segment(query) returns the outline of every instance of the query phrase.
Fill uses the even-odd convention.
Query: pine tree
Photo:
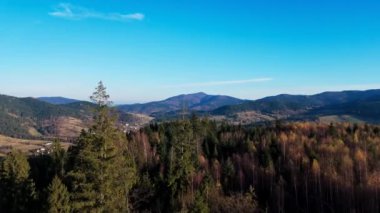
[[[29,177],[30,166],[25,155],[19,151],[15,150],[12,150],[1,163],[0,174],[0,208],[1,212],[28,212],[30,207],[32,206],[35,201],[36,197],[35,189],[33,181]]]
[[[104,85],[102,81],[100,81],[92,96],[90,96],[90,99],[99,106],[103,107],[111,104],[111,102],[109,100],[110,96],[108,95],[106,91],[106,87]]]
[[[49,191],[48,204],[48,212],[51,213],[69,213],[71,208],[70,205],[69,193],[65,185],[63,184],[58,176],[55,176],[52,182],[49,186],[48,191]]]
[[[94,120],[94,125],[86,131],[83,131],[77,141],[77,145],[69,152],[71,162],[73,162],[72,168],[68,175],[68,179],[70,183],[70,190],[72,194],[73,207],[75,212],[91,211],[92,212],[124,212],[128,211],[128,193],[135,181],[135,167],[134,162],[129,156],[127,148],[127,141],[125,135],[115,126],[115,118],[110,111],[108,107],[109,103],[106,89],[100,81],[96,90],[91,98],[98,106]]]

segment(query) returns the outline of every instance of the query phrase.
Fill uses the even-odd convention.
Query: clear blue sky
[[[18,96],[64,96],[86,100],[99,80],[104,81],[114,101],[121,103],[142,102],[161,99],[174,95],[201,91],[212,94],[224,94],[249,99],[282,93],[299,94],[310,94],[328,90],[380,88],[380,1],[358,0],[165,0],[88,0],[65,1],[44,0],[0,0],[0,93]]]

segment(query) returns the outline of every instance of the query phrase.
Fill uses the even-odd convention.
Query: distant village
[[[53,143],[51,142],[49,142],[45,144],[41,147],[37,149],[33,150],[30,151],[30,154],[37,155],[39,155],[50,154],[52,145]]]
[[[125,123],[123,131],[124,133],[128,133],[133,132],[138,130],[143,126],[139,125],[132,125],[128,123]]]

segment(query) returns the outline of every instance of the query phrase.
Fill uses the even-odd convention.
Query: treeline
[[[115,128],[100,122],[79,137],[76,145],[65,152],[56,141],[50,155],[27,157],[16,150],[1,161],[1,208],[7,212],[29,212],[33,209],[37,212],[110,212],[379,212],[380,204],[379,192],[380,184],[380,130],[379,126],[349,124],[281,123],[247,127],[216,123],[206,119],[194,119],[151,125],[139,131],[127,134],[127,139]],[[112,120],[105,116],[106,123]]]

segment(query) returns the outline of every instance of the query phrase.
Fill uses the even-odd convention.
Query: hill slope
[[[351,101],[349,102],[331,105],[326,106],[314,109],[302,115],[303,117],[308,116],[312,116],[316,118],[318,117],[333,116],[351,116],[352,118],[368,122],[376,123],[380,123],[380,95],[375,95],[370,97],[362,97],[358,100]]]
[[[59,105],[49,103],[33,98],[18,98],[4,95],[0,95],[0,134],[18,138],[39,138],[43,139],[55,137],[68,138],[77,137],[82,129],[88,127],[91,123],[92,117],[95,110],[95,105],[89,102],[84,102],[82,101]],[[131,125],[142,125],[150,121],[150,117],[116,111],[119,115],[119,121],[123,123],[128,123]]]
[[[380,107],[380,90],[368,90],[366,91],[354,91],[332,92],[326,92],[314,95],[277,95],[279,96],[268,97],[254,101],[247,101],[241,104],[230,106],[224,106],[213,111],[212,114],[218,116],[234,116],[248,112],[253,112],[264,115],[269,116],[273,119],[283,118],[298,119],[302,120],[307,119],[316,119],[321,116],[342,115],[346,115],[363,118],[366,122],[370,120],[380,122],[380,117],[378,116]]]
[[[91,117],[91,111],[80,111],[75,108],[73,108],[63,105],[55,105],[32,98],[18,98],[4,95],[0,95],[0,134],[16,137],[37,137],[50,136],[54,135],[71,137],[78,133],[78,129],[84,128],[83,121]]]
[[[63,104],[68,104],[77,102],[81,102],[79,100],[73,99],[62,97],[40,97],[36,99],[52,104],[60,105]]]

